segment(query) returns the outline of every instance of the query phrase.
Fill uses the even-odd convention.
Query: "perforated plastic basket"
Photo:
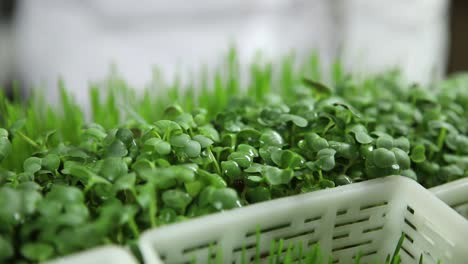
[[[47,263],[51,264],[102,264],[106,263],[111,264],[136,264],[138,263],[129,250],[125,248],[117,246],[102,246],[104,247],[99,247],[79,253],[74,254],[64,257],[56,259]]]
[[[248,260],[255,256],[256,244],[256,227],[260,226],[259,248],[262,256],[267,256],[271,241],[283,239],[286,247],[290,243],[302,243],[305,250],[318,242],[324,255],[331,255],[334,263],[350,263],[359,251],[362,263],[381,263],[394,249],[402,233],[406,236],[400,252],[403,263],[417,263],[422,254],[425,263],[465,263],[468,259],[468,223],[465,219],[430,192],[414,181],[403,177],[393,176],[385,178],[279,199],[163,227],[145,232],[140,239],[140,248],[146,263],[190,263],[194,258],[199,263],[207,263],[210,256],[210,248],[219,248],[224,263],[241,263],[242,247],[246,248]]]
[[[436,196],[458,212],[468,220],[468,178],[464,178],[456,181],[450,182],[430,189]]]

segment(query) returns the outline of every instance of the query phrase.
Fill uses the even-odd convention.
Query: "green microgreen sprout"
[[[0,205],[0,235],[0,262],[22,261],[31,262],[43,261],[104,244],[134,245],[141,233],[148,229],[250,204],[395,174],[406,176],[428,188],[468,176],[468,77],[464,75],[454,76],[438,84],[431,90],[405,82],[397,72],[391,72],[362,79],[346,74],[338,62],[333,65],[332,85],[321,83],[318,58],[315,54],[298,70],[290,56],[280,66],[258,61],[252,65],[248,84],[244,84],[235,54],[231,51],[225,72],[219,69],[212,80],[203,72],[199,86],[194,82],[185,87],[179,79],[167,84],[157,72],[149,88],[140,96],[114,72],[105,82],[92,84],[90,91],[90,111],[81,108],[67,91],[64,82],[60,81],[61,104],[56,108],[48,105],[40,92],[35,92],[24,102],[9,99],[0,91]],[[307,259],[318,259],[318,251],[307,253],[301,248]]]

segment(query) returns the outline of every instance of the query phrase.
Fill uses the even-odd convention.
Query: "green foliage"
[[[27,102],[10,101],[0,93],[0,205],[0,246],[4,249],[0,254],[0,262],[16,259],[39,261],[108,243],[133,245],[143,230],[249,204],[394,174],[401,174],[429,187],[468,176],[468,77],[456,76],[445,81],[432,90],[407,84],[395,72],[359,80],[346,75],[338,63],[333,66],[333,87],[320,83],[317,56],[312,56],[305,66],[298,70],[291,56],[279,68],[280,76],[273,76],[277,66],[259,61],[252,65],[250,83],[244,84],[235,59],[235,53],[230,53],[226,72],[219,70],[211,81],[206,74],[199,87],[193,82],[184,90],[178,78],[171,84],[164,83],[157,73],[149,89],[139,95],[114,73],[106,82],[94,84],[90,91],[91,113],[89,121],[60,81],[62,99],[59,108],[48,106],[40,93],[33,94]],[[152,87],[169,92],[157,94]]]
[[[269,251],[261,253],[261,246],[260,239],[261,233],[259,228],[257,227],[255,248],[250,249],[255,250],[255,254],[249,261],[247,258],[247,251],[244,245],[242,248],[241,257],[241,263],[251,263],[258,264],[262,263],[277,264],[283,263],[288,264],[296,263],[319,264],[329,263],[333,262],[333,258],[329,255],[328,259],[321,248],[319,243],[315,243],[308,246],[305,245],[304,241],[299,240],[295,242],[287,242],[283,239],[275,240],[271,240]],[[374,263],[397,264],[401,264],[400,251],[405,238],[404,234],[402,234],[396,244],[392,255],[388,254],[385,260],[374,259]],[[210,260],[214,254],[216,260],[214,263],[219,264],[223,263],[222,254],[221,249],[214,253],[212,247],[210,246],[206,260]],[[361,260],[361,256],[362,252],[358,251],[355,256],[353,263],[358,264],[362,263]],[[191,263],[196,264],[197,257],[194,256]],[[419,259],[419,263],[423,263],[423,256],[422,253]],[[216,248],[220,249],[219,244]],[[351,263],[352,259],[347,262]]]

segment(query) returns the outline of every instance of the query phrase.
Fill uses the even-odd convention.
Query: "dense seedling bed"
[[[334,66],[331,85],[321,84],[317,58],[313,55],[308,64],[297,70],[289,58],[279,67],[261,63],[253,64],[248,85],[242,85],[233,52],[225,68],[211,79],[205,76],[199,84],[189,84],[183,93],[177,79],[171,86],[157,79],[152,83],[156,88],[139,95],[114,75],[106,82],[90,88],[91,118],[86,122],[84,111],[73,102],[61,83],[62,99],[59,109],[47,105],[39,91],[26,102],[8,100],[2,95],[0,99],[0,206],[0,262],[20,261],[27,262],[42,261],[99,245],[112,243],[129,245],[134,248],[141,231],[198,216],[268,200],[394,174],[408,176],[429,188],[468,175],[468,77],[458,76],[426,88],[402,81],[397,72],[357,79],[344,74],[338,64]]]

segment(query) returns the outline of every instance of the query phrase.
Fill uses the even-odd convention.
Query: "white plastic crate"
[[[260,226],[260,241],[259,245],[262,257],[268,254],[271,241],[284,239],[286,248],[289,243],[303,243],[305,250],[318,242],[324,255],[332,255],[334,263],[350,263],[357,252],[362,254],[361,263],[381,263],[388,254],[392,254],[400,235],[404,232],[405,238],[400,252],[403,263],[417,263],[421,254],[424,258],[424,263],[436,263],[440,260],[444,263],[464,263],[468,258],[468,246],[465,241],[468,236],[468,222],[430,192],[414,181],[403,177],[393,176],[311,193],[279,199],[221,213],[211,215],[145,232],[140,239],[140,248],[146,263],[189,263],[195,258],[198,263],[207,263],[210,247],[222,250],[223,263],[240,263],[242,250],[244,246],[249,260],[255,255],[256,239],[256,227]]]
[[[125,248],[117,246],[105,246],[92,249],[79,253],[74,254],[64,257],[55,259],[55,260],[48,262],[48,264],[101,264],[105,263],[114,264],[136,264],[138,263],[129,250]]]
[[[430,189],[436,196],[458,212],[468,220],[468,178],[464,178],[456,181],[450,182]]]

